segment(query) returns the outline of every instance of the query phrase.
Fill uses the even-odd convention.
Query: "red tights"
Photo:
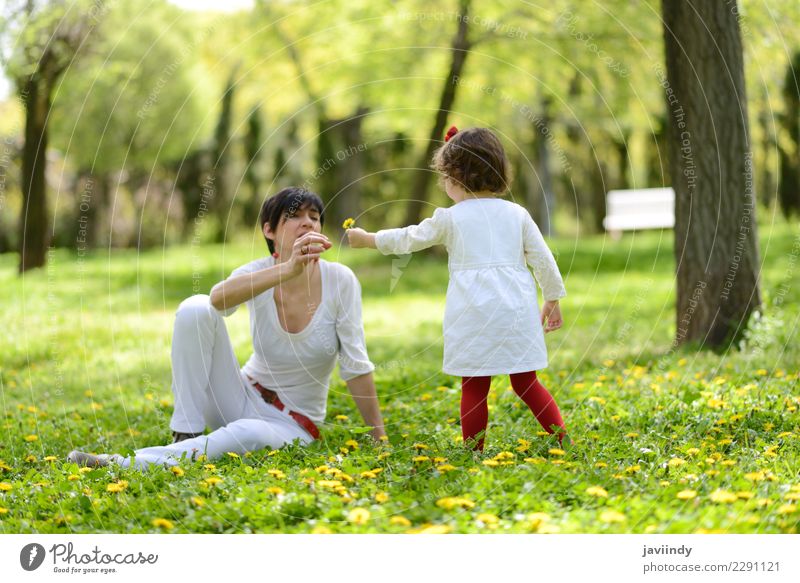
[[[483,451],[485,433],[488,421],[488,413],[487,398],[490,386],[491,376],[462,377],[461,417],[462,435],[465,442],[473,444],[475,449]],[[512,387],[518,396],[525,402],[544,429],[551,434],[555,432],[554,427],[564,429],[564,423],[557,405],[552,396],[538,380],[535,371],[510,374]],[[558,438],[561,444],[564,433],[559,431]]]

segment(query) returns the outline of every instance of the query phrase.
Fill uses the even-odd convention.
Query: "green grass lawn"
[[[334,376],[323,439],[304,449],[294,447],[143,472],[112,467],[86,471],[64,461],[69,449],[124,453],[140,447],[168,442],[171,407],[169,348],[173,312],[184,296],[207,291],[235,267],[266,251],[260,241],[228,245],[94,253],[86,257],[55,250],[46,269],[17,278],[15,256],[0,256],[0,388],[3,428],[0,440],[0,531],[5,533],[276,532],[456,532],[795,533],[800,519],[800,416],[798,321],[800,263],[797,227],[780,222],[761,227],[762,289],[767,308],[741,349],[718,354],[671,348],[675,330],[672,237],[667,231],[628,235],[616,242],[603,238],[552,241],[570,295],[562,301],[565,327],[548,337],[551,366],[540,375],[558,401],[576,445],[562,452],[510,389],[507,378],[495,378],[490,398],[490,423],[485,454],[475,456],[460,444],[458,379],[441,374],[441,323],[447,279],[446,258],[419,254],[403,266],[373,252],[331,251],[329,258],[350,265],[362,281],[367,341],[391,440],[376,447],[359,429],[362,424],[339,376]],[[238,358],[244,362],[250,350],[246,309],[227,319]]]

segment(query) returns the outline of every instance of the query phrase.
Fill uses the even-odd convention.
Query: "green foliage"
[[[328,257],[351,266],[362,282],[366,335],[391,441],[373,445],[341,380],[333,378],[323,439],[306,448],[293,447],[207,462],[182,463],[179,470],[126,471],[115,467],[84,471],[64,461],[70,448],[122,452],[167,441],[171,409],[169,347],[172,314],[183,297],[205,290],[240,264],[265,251],[259,239],[230,246],[180,247],[138,254],[128,251],[80,256],[60,251],[53,254],[48,271],[16,280],[13,256],[0,256],[0,320],[6,333],[0,338],[3,445],[0,467],[0,529],[4,533],[172,532],[401,532],[424,529],[453,532],[678,533],[721,531],[740,533],[797,533],[800,443],[797,385],[800,356],[794,339],[800,291],[793,284],[797,263],[796,230],[772,216],[760,230],[766,307],[741,350],[718,355],[673,348],[674,265],[669,235],[658,233],[637,234],[612,243],[602,238],[552,241],[570,293],[563,301],[565,328],[547,337],[552,365],[539,375],[557,399],[576,444],[559,452],[555,439],[544,434],[503,377],[494,378],[486,453],[476,456],[460,444],[458,379],[441,374],[441,322],[447,278],[446,262],[432,255],[417,255],[398,272],[391,258],[334,248]],[[240,362],[250,355],[249,323],[244,309],[226,321]]]

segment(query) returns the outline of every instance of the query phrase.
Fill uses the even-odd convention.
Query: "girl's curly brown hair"
[[[493,132],[485,128],[470,128],[458,132],[434,153],[431,166],[436,171],[460,185],[468,192],[477,192],[488,191],[502,196],[508,191],[512,177],[511,166],[500,141]]]

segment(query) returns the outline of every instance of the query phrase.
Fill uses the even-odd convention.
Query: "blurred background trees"
[[[364,228],[395,226],[432,214],[432,206],[448,204],[426,162],[447,127],[491,126],[500,134],[516,167],[512,198],[528,207],[546,233],[574,236],[601,231],[608,189],[670,186],[664,89],[664,40],[660,2],[587,4],[576,0],[555,0],[544,7],[514,1],[452,0],[434,5],[424,1],[380,2],[332,0],[312,6],[256,0],[250,9],[228,13],[185,11],[164,0],[142,3],[122,0],[115,2],[8,2],[0,19],[0,43],[4,75],[14,84],[0,108],[0,134],[9,153],[1,158],[3,187],[0,209],[0,252],[19,250],[25,239],[21,269],[43,264],[47,247],[149,247],[185,241],[221,241],[253,236],[261,201],[285,185],[302,184],[320,193],[327,205],[330,234],[337,238],[342,219],[353,215]],[[800,212],[800,95],[797,70],[800,51],[800,4],[789,0],[741,1],[740,6],[751,147],[759,205],[789,214]]]

